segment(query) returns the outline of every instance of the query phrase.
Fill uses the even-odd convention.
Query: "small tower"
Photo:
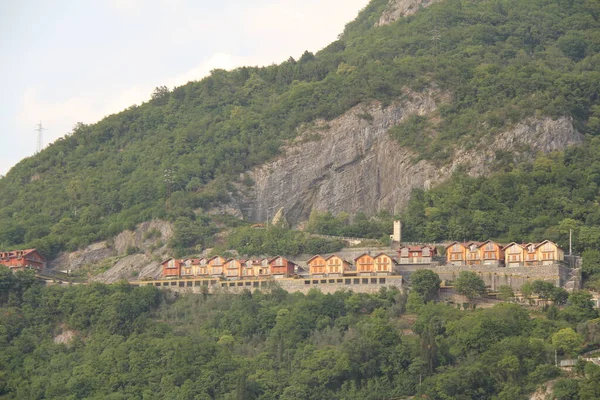
[[[395,220],[394,222],[393,229],[393,234],[389,236],[391,237],[390,238],[393,243],[399,243],[401,242],[401,238],[402,224],[400,220]]]

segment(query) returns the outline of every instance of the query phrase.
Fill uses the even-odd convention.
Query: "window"
[[[487,251],[493,251],[494,249],[494,244],[490,242],[491,243],[487,243],[485,249]]]
[[[452,249],[454,252],[458,252],[461,251],[460,246],[459,244],[454,244]]]

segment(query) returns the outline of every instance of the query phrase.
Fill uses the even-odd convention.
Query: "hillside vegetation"
[[[327,296],[314,289],[306,295],[288,293],[275,288],[269,293],[182,295],[178,297],[150,286],[133,288],[126,284],[61,287],[43,287],[32,284],[33,276],[13,274],[5,268],[0,270],[0,399],[284,399],[288,400],[349,399],[399,399],[414,395],[435,399],[521,399],[549,380],[563,375],[554,365],[554,352],[568,359],[587,348],[600,346],[600,321],[585,292],[573,293],[564,309],[551,308],[546,312],[529,312],[515,304],[500,304],[491,309],[462,311],[453,306],[409,300],[411,311],[418,314],[405,315],[406,296],[395,290],[382,290],[374,295],[342,291]],[[592,400],[600,397],[600,365],[579,363],[570,379],[559,379],[555,387],[560,399]]]
[[[173,89],[158,87],[147,103],[132,107],[92,125],[78,124],[71,133],[35,156],[18,163],[0,182],[0,248],[37,247],[49,257],[62,249],[71,250],[119,232],[151,218],[168,219],[194,233],[195,245],[208,245],[217,227],[205,213],[213,204],[228,202],[236,190],[229,182],[237,180],[253,185],[239,174],[276,156],[282,144],[298,135],[298,128],[319,118],[332,119],[358,104],[378,100],[385,104],[401,97],[404,89],[421,90],[435,86],[452,94],[454,100],[439,107],[439,114],[430,118],[411,118],[390,132],[404,145],[414,149],[420,156],[443,163],[451,159],[455,146],[468,146],[475,138],[495,132],[524,118],[539,116],[571,116],[578,130],[592,136],[600,133],[599,87],[600,83],[600,3],[593,0],[447,0],[386,27],[373,27],[388,0],[373,0],[335,42],[315,55],[305,52],[300,58],[263,68],[243,67],[230,72],[215,69],[208,78]],[[174,243],[183,249],[191,243]]]

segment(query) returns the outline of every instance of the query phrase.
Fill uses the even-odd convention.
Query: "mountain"
[[[541,152],[559,151],[576,144],[599,146],[592,138],[600,133],[600,3],[587,0],[502,0],[390,1],[374,0],[349,24],[337,40],[316,54],[305,52],[301,57],[263,68],[244,67],[232,71],[214,70],[208,78],[173,89],[158,87],[148,102],[108,117],[94,125],[77,124],[72,133],[36,155],[20,162],[0,182],[0,248],[35,246],[51,257],[62,249],[73,250],[117,234],[144,221],[159,219],[175,222],[173,247],[190,248],[208,246],[217,230],[240,223],[235,220],[210,216],[210,209],[225,207],[250,220],[261,221],[282,206],[291,224],[304,222],[313,210],[373,214],[380,211],[401,213],[410,201],[412,189],[429,189],[448,179],[509,171],[529,162]],[[551,208],[540,207],[541,229],[550,228],[555,221],[545,218]],[[593,204],[598,197],[597,187],[585,200]],[[575,214],[574,220],[595,224]],[[571,162],[566,168],[580,168]]]

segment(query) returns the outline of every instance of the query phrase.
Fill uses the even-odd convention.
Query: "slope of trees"
[[[435,86],[454,95],[451,103],[442,106],[436,123],[412,119],[392,132],[404,145],[412,147],[425,157],[444,162],[453,152],[448,143],[463,145],[529,116],[571,116],[579,130],[590,135],[600,134],[600,112],[598,101],[600,35],[598,2],[587,0],[448,0],[388,26],[372,28],[387,1],[373,0],[336,42],[316,54],[305,52],[301,57],[263,68],[243,67],[230,72],[215,69],[208,78],[172,89],[159,87],[147,103],[132,107],[92,125],[77,124],[72,133],[35,156],[22,161],[0,181],[0,248],[36,246],[49,257],[61,249],[72,249],[109,236],[150,218],[165,218],[195,228],[199,245],[210,241],[215,227],[203,213],[214,204],[226,202],[235,191],[231,181],[250,182],[240,178],[240,173],[273,157],[284,142],[298,135],[298,128],[319,118],[332,119],[359,103],[379,100],[384,106],[405,95],[407,87],[419,91]],[[550,226],[539,220],[542,230]]]
[[[275,287],[270,293],[174,295],[150,286],[132,288],[126,284],[59,287],[41,287],[23,277],[10,278],[0,266],[0,399],[46,398],[51,399],[107,398],[114,399],[376,399],[426,395],[432,399],[520,399],[548,380],[562,375],[554,365],[554,352],[569,358],[583,349],[600,345],[598,314],[589,310],[585,292],[575,293],[564,310],[532,314],[515,304],[500,304],[491,309],[460,311],[456,308],[431,301],[422,305],[418,314],[404,319],[406,296],[395,289],[383,289],[377,294],[361,294],[344,291],[325,295],[314,289],[307,294],[290,294]],[[560,382],[560,390],[580,396],[569,398],[591,399],[600,389],[600,366],[582,364],[573,376]],[[409,327],[415,334],[404,334]]]

